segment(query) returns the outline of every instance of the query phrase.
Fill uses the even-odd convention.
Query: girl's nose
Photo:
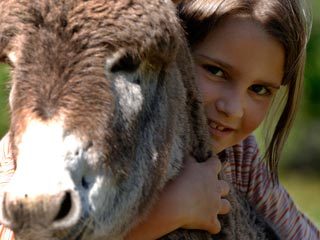
[[[220,98],[216,101],[216,107],[217,111],[223,114],[228,117],[233,118],[242,118],[244,114],[244,110],[243,101],[240,96],[234,95],[235,94],[229,96],[225,96]]]

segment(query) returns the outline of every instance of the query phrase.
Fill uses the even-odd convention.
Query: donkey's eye
[[[111,68],[111,72],[114,73],[122,71],[125,72],[132,72],[136,71],[139,67],[141,62],[140,61],[139,59],[127,54],[122,57],[116,62],[114,64]]]
[[[1,61],[8,65],[12,68],[13,68],[15,63],[16,63],[17,59],[15,52],[9,52],[7,55],[0,59]]]
[[[7,56],[3,55],[1,56],[0,57],[0,63],[6,64],[10,66],[11,67],[14,65],[12,63]]]

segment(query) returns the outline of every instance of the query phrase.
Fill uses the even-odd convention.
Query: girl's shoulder
[[[247,162],[247,164],[252,161],[257,159],[259,155],[259,150],[258,145],[256,139],[253,134],[248,136],[248,137],[238,144],[235,145],[224,150],[222,154],[220,155],[223,162],[239,162],[237,163],[243,162]]]
[[[229,148],[225,150],[219,155],[224,167],[223,169],[226,179],[239,191],[245,194],[247,194],[251,176],[255,165],[260,162],[258,145],[254,136],[252,134],[240,143]]]

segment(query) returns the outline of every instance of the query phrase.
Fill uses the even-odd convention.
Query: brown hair
[[[302,0],[191,0],[183,2],[179,6],[179,13],[186,31],[188,40],[191,47],[201,42],[217,23],[228,16],[236,14],[247,15],[262,26],[268,33],[281,43],[285,51],[285,66],[282,84],[285,88],[284,103],[283,108],[278,121],[274,127],[272,134],[266,148],[265,158],[275,180],[277,180],[278,164],[281,153],[295,117],[302,93],[304,76],[304,69],[306,54],[306,45],[309,38],[311,23],[311,15],[306,3]]]

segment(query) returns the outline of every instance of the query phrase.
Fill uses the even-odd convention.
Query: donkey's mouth
[[[55,237],[62,240],[82,240],[86,239],[86,237],[90,232],[91,220],[88,218],[81,218],[78,224],[68,231],[62,231],[60,232],[55,234]]]

